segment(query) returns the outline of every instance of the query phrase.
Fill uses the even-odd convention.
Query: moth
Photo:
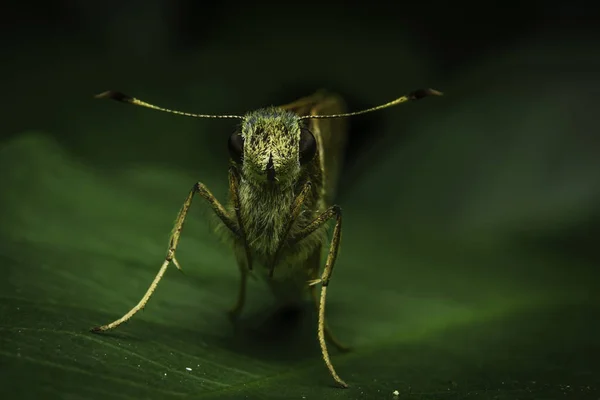
[[[107,91],[95,96],[188,117],[235,119],[242,121],[238,128],[228,138],[228,148],[230,157],[228,202],[224,206],[202,182],[196,183],[189,192],[177,216],[171,233],[165,258],[155,278],[140,301],[128,312],[113,322],[93,328],[94,332],[106,331],[117,327],[131,318],[146,305],[171,263],[181,269],[175,254],[192,199],[199,196],[205,200],[220,220],[217,229],[222,238],[231,244],[241,275],[238,298],[230,313],[233,318],[238,317],[244,306],[248,275],[254,273],[264,278],[274,295],[283,303],[294,302],[309,294],[318,312],[317,336],[325,366],[338,386],[348,388],[347,384],[337,373],[331,361],[327,344],[330,343],[342,351],[347,350],[334,336],[327,324],[325,316],[326,296],[340,245],[342,229],[342,209],[334,203],[335,194],[348,135],[344,118],[383,109],[409,101],[443,94],[435,89],[421,89],[410,93],[387,103],[360,111],[348,112],[342,97],[322,90],[284,106],[264,108],[241,115],[214,115],[196,114],[163,108],[116,91]],[[324,249],[328,251],[325,264],[321,269],[321,256]],[[327,227],[333,226],[332,240],[328,240]]]

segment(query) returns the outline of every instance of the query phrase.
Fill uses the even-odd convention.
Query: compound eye
[[[243,156],[244,140],[242,136],[239,132],[234,132],[229,138],[228,143],[228,147],[231,159],[238,164],[242,163]]]
[[[313,159],[316,153],[317,149],[317,144],[316,140],[314,136],[307,128],[301,127],[301,131],[299,147],[299,160],[301,165],[305,165]]]

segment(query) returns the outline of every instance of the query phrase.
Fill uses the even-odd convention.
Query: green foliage
[[[318,351],[314,316],[310,311],[294,319],[271,317],[273,310],[260,282],[251,283],[249,311],[235,330],[224,313],[235,300],[238,276],[232,255],[213,238],[200,213],[194,211],[185,231],[179,255],[185,275],[172,268],[145,311],[119,330],[103,335],[90,334],[86,329],[119,316],[138,300],[161,262],[171,221],[193,177],[167,170],[129,170],[109,177],[75,161],[46,136],[29,132],[3,147],[1,154],[4,218],[1,249],[2,263],[7,274],[2,282],[1,328],[2,390],[12,398],[169,398],[203,394],[210,398],[391,398],[396,389],[403,398],[513,398],[539,398],[563,392],[593,393],[598,378],[577,352],[590,344],[599,326],[583,328],[588,317],[574,305],[585,303],[587,294],[556,276],[540,275],[548,270],[547,259],[487,251],[464,255],[441,249],[418,256],[396,245],[378,249],[377,240],[364,240],[357,209],[349,204],[344,251],[331,286],[329,316],[336,333],[355,348],[351,354],[334,354],[334,363],[353,387],[344,391],[333,388]],[[393,227],[382,224],[376,235],[391,235]],[[577,332],[577,342],[571,340],[571,332]]]
[[[61,67],[15,79],[7,85],[25,92],[47,88],[47,92],[28,96],[21,109],[40,109],[36,125],[46,127],[42,133],[23,129],[22,117],[7,116],[8,137],[0,149],[0,266],[0,393],[2,398],[120,399],[197,397],[219,399],[392,399],[396,389],[400,399],[596,399],[599,395],[598,344],[600,315],[595,253],[586,247],[577,253],[548,245],[550,237],[564,237],[597,218],[599,164],[590,119],[573,117],[587,105],[582,73],[575,82],[562,72],[575,57],[535,55],[547,65],[561,66],[541,72],[527,48],[497,66],[479,66],[446,86],[431,85],[446,92],[446,97],[385,111],[385,140],[407,132],[405,143],[395,142],[373,162],[358,164],[365,173],[347,178],[341,202],[345,215],[342,250],[329,292],[328,319],[337,336],[355,349],[346,355],[332,351],[334,366],[351,387],[345,391],[333,388],[317,347],[315,315],[310,309],[295,317],[278,313],[262,282],[250,281],[248,306],[238,326],[233,326],[225,315],[237,295],[238,273],[231,252],[214,238],[201,200],[194,203],[177,253],[185,274],[171,267],[146,309],[121,329],[98,336],[87,329],[119,317],[139,300],[162,262],[173,220],[190,187],[200,179],[221,199],[226,191],[226,125],[181,119],[119,105],[80,100],[112,87],[163,105],[198,112],[245,112],[245,107],[266,105],[268,94],[308,73],[304,64],[275,79],[265,57],[250,57],[256,50],[223,53],[220,42],[194,60],[178,60],[159,72],[173,81],[156,83],[151,72],[139,72],[132,62],[119,62],[119,73],[107,73],[109,61],[73,62],[61,58]],[[344,65],[324,63],[322,77],[338,76],[342,86],[375,105],[399,94],[388,83],[389,75],[372,72],[372,80],[356,80],[356,69],[342,69],[356,59],[365,69],[387,44],[369,45],[370,57],[356,57],[355,48],[331,59]],[[430,79],[416,79],[415,55],[399,52],[387,63],[410,66],[399,93],[429,84]],[[542,93],[550,80],[561,94],[531,101],[531,93]],[[250,72],[238,70],[235,55],[257,62]],[[316,58],[326,56],[332,46],[318,45]],[[61,79],[71,79],[72,90],[65,90]],[[58,100],[49,97],[58,93],[69,93]]]

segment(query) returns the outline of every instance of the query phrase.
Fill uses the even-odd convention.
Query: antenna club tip
[[[434,89],[429,88],[427,89],[421,89],[411,92],[408,97],[412,100],[417,100],[430,96],[441,96],[444,94],[443,93],[439,91]]]
[[[116,91],[112,90],[109,90],[95,95],[94,98],[103,99],[110,99],[122,102],[132,102],[130,101],[134,99],[133,98],[121,92]]]

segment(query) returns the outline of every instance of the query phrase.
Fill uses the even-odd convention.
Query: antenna
[[[234,119],[243,119],[243,116],[235,115],[213,115],[189,113],[176,110],[173,110],[157,106],[127,95],[121,92],[109,90],[94,96],[95,98],[104,99],[109,99],[124,103],[131,104],[160,111],[173,114],[196,118],[211,118]]]
[[[377,106],[363,110],[354,112],[340,114],[320,115],[308,115],[300,117],[300,119],[315,119],[334,118],[338,118],[358,115],[368,113],[386,108],[409,101],[422,99],[422,98],[430,96],[441,96],[444,94],[442,92],[432,89],[421,89],[412,92],[387,103]]]

